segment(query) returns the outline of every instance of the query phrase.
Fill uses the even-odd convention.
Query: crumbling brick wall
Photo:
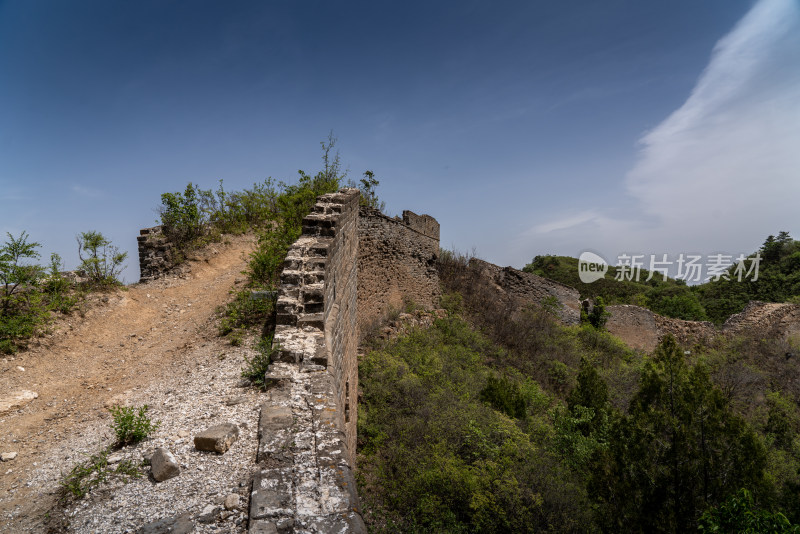
[[[162,225],[141,229],[140,234],[137,238],[140,269],[140,281],[144,282],[162,277],[176,267],[178,257],[176,247],[167,239],[162,230]]]
[[[320,196],[312,212],[303,221],[303,234],[291,247],[285,260],[277,306],[277,320],[274,343],[278,350],[265,377],[270,387],[261,411],[259,430],[258,470],[251,495],[249,532],[309,531],[314,532],[366,532],[360,513],[354,476],[358,391],[357,357],[358,328],[357,323],[358,189],[344,189],[336,193]]]
[[[358,221],[359,244],[358,259],[358,324],[362,330],[379,320],[391,309],[402,309],[406,301],[411,301],[415,304],[429,309],[438,307],[440,292],[438,273],[436,266],[439,253],[439,223],[432,217],[404,210],[402,218],[391,218],[371,208],[362,207]]]
[[[279,361],[295,363],[309,363],[324,366],[332,377],[347,438],[350,457],[354,457],[356,434],[356,415],[358,382],[357,363],[357,261],[359,242],[359,234],[357,229],[359,193],[357,189],[344,189],[339,192],[320,196],[312,212],[303,219],[303,235],[292,245],[285,260],[277,306],[277,321],[275,341],[281,348]]]
[[[707,344],[717,335],[726,335],[730,336],[757,333],[761,336],[786,339],[800,337],[800,305],[785,303],[766,303],[753,301],[749,303],[741,313],[733,315],[720,327],[706,321],[691,321],[664,317],[642,307],[631,305],[613,305],[606,309],[611,313],[606,325],[608,331],[621,339],[631,347],[649,352],[655,349],[662,338],[668,334],[674,335],[679,344],[687,348],[696,343]]]

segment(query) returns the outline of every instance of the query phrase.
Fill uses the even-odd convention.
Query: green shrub
[[[748,490],[743,488],[717,507],[710,508],[703,513],[698,522],[698,531],[702,533],[766,533],[779,534],[800,533],[800,525],[793,524],[781,513],[759,509],[754,506],[752,495]]]
[[[41,246],[37,242],[28,242],[28,234],[23,231],[18,238],[8,233],[8,239],[0,248],[0,350],[4,353],[14,353],[23,342],[37,333],[45,323],[48,317],[46,304],[39,287],[44,272],[40,266],[29,262],[40,256],[36,249]]]
[[[596,297],[594,306],[588,314],[582,309],[581,312],[581,319],[583,322],[587,322],[594,327],[598,329],[603,329],[607,321],[611,314],[605,308],[605,302],[601,296]]]
[[[140,442],[146,438],[160,426],[160,422],[152,422],[147,415],[148,406],[145,405],[137,409],[133,407],[125,406],[114,406],[109,409],[112,415],[113,419],[112,427],[116,436],[116,441],[115,445],[119,447]]]
[[[123,263],[127,257],[127,252],[119,252],[118,247],[114,246],[102,233],[95,231],[88,231],[80,234],[77,239],[81,263],[79,269],[85,271],[92,285],[103,286],[120,284],[118,277],[124,267]]]
[[[376,190],[380,182],[376,179],[374,173],[370,170],[368,170],[363,173],[364,178],[360,179],[360,183],[358,187],[361,193],[360,205],[370,207],[378,210],[382,212],[385,210],[385,203],[378,198]]]
[[[278,346],[273,346],[273,336],[269,335],[261,338],[256,348],[257,353],[252,359],[245,357],[246,364],[241,373],[242,377],[248,380],[254,385],[260,388],[265,388],[265,375],[269,368],[272,356],[279,351]]]
[[[142,475],[140,467],[130,460],[121,461],[112,467],[108,462],[109,449],[106,449],[97,454],[89,456],[86,460],[75,465],[66,475],[62,475],[60,485],[62,494],[61,498],[62,502],[70,498],[78,500],[84,497],[94,488],[104,483],[112,477],[127,481],[133,478],[140,478]]]
[[[262,325],[270,319],[275,310],[276,298],[253,298],[253,291],[245,289],[236,293],[233,300],[220,310],[222,317],[220,321],[219,330],[220,335],[225,336],[230,334],[238,330],[246,329],[255,326]]]
[[[519,386],[515,382],[511,382],[502,377],[498,378],[491,374],[487,380],[487,384],[480,394],[480,399],[485,402],[491,405],[496,409],[504,413],[510,417],[521,419],[525,417],[526,413],[526,403]]]
[[[204,192],[189,182],[186,187],[184,192],[166,193],[161,195],[160,217],[164,232],[172,242],[182,248],[186,248],[203,233],[204,226],[208,219],[200,206],[200,197]]]

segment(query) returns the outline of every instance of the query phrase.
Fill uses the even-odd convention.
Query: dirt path
[[[27,352],[0,360],[0,399],[15,391],[26,390],[38,393],[38,398],[17,409],[0,414],[0,452],[18,452],[15,459],[0,463],[0,532],[35,531],[56,498],[32,482],[44,462],[51,461],[55,449],[77,439],[90,428],[96,428],[98,420],[108,421],[107,405],[129,393],[144,388],[192,365],[186,361],[198,346],[217,343],[215,309],[229,299],[229,291],[241,281],[247,253],[253,248],[253,238],[244,236],[232,238],[229,243],[213,245],[191,264],[191,272],[183,277],[140,284],[96,298],[83,319],[75,315],[60,325],[58,331]],[[64,471],[72,465],[64,459]]]

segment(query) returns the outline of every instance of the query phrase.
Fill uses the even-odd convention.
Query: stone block
[[[275,518],[283,516],[293,517],[292,471],[290,467],[281,469],[264,469],[259,471],[254,478],[250,502],[250,521]]]
[[[194,442],[196,450],[215,452],[221,454],[227,451],[234,442],[238,439],[239,433],[239,429],[235,424],[229,423],[218,424],[205,430],[194,437]]]
[[[159,482],[172,478],[180,474],[180,468],[176,459],[172,453],[164,448],[157,448],[154,452],[150,460],[151,464],[151,472],[154,479]]]
[[[248,534],[279,534],[279,531],[275,522],[262,520],[258,520],[252,521],[252,517],[249,525]]]

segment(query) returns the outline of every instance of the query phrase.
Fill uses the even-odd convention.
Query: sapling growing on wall
[[[127,257],[127,252],[119,252],[118,247],[114,246],[102,233],[95,231],[82,232],[77,238],[79,255],[81,261],[80,269],[84,271],[92,284],[99,285],[111,285],[120,284],[118,277],[124,267],[123,263]]]

